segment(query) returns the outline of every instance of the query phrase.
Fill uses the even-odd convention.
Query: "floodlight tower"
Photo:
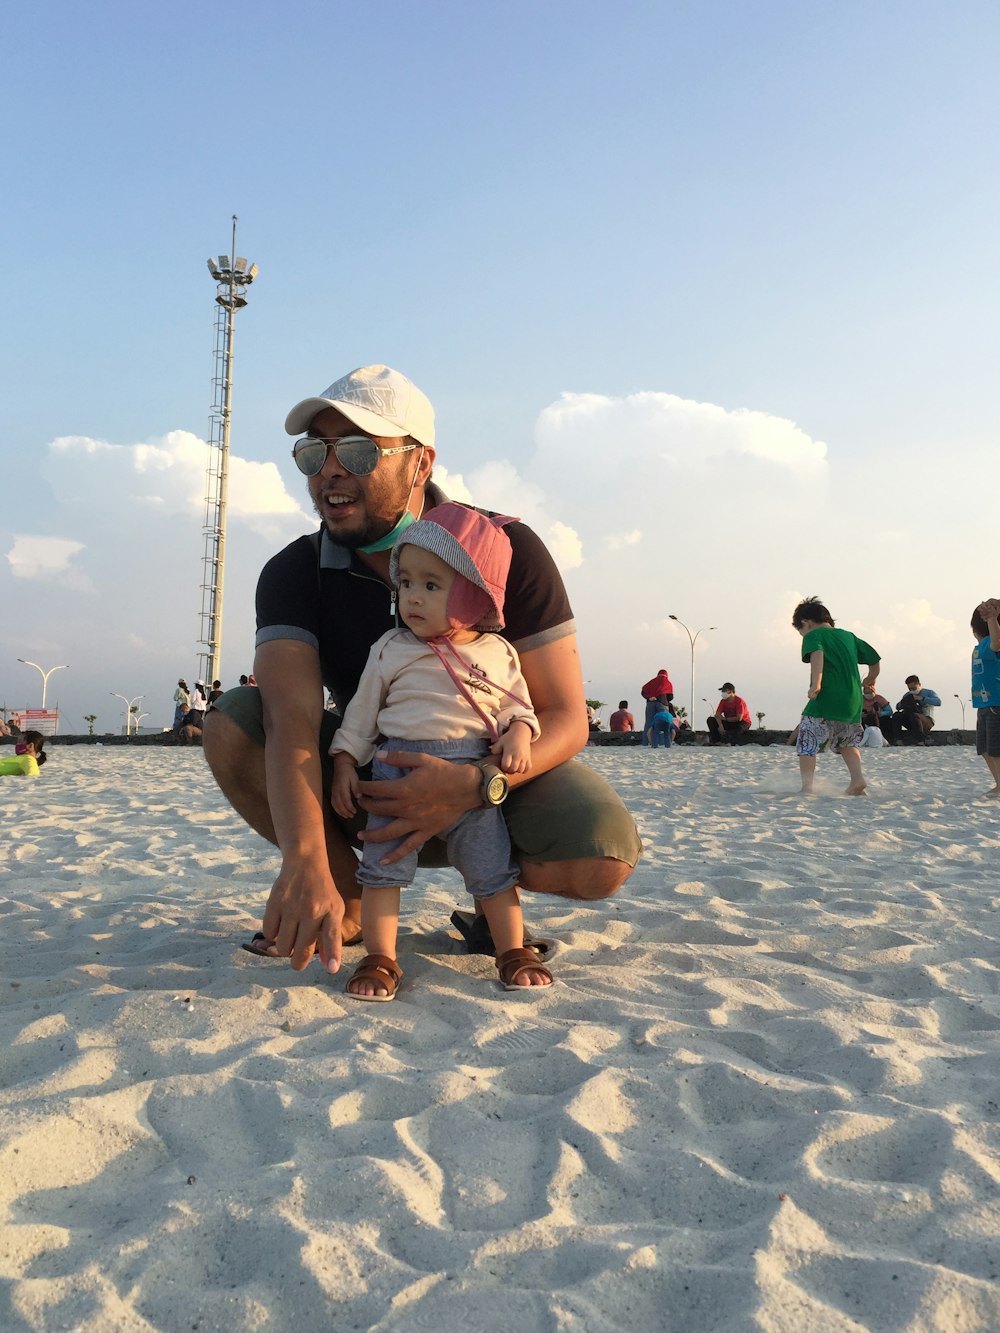
[[[258,275],[259,267],[236,255],[236,215],[232,219],[232,259],[226,254],[207,261],[210,273],[217,286],[213,385],[214,397],[209,430],[209,453],[206,474],[201,622],[201,678],[209,683],[219,677],[221,650],[233,365],[234,321],[236,312],[247,304],[245,291]]]

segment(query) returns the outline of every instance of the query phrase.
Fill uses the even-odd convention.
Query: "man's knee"
[[[629,878],[634,868],[626,862],[608,857],[524,864],[521,868],[521,886],[530,892],[545,893],[585,901],[599,901],[613,896]]]
[[[262,761],[262,752],[241,727],[225,714],[213,709],[206,714],[202,734],[204,754],[213,774],[220,783],[225,779],[232,779],[246,772],[248,764]]]

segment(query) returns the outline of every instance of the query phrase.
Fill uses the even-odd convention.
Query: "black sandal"
[[[451,922],[458,930],[466,942],[468,953],[495,957],[496,951],[486,916],[457,910],[451,914]],[[532,949],[543,958],[552,947],[552,941],[536,936],[525,925],[523,933],[524,946]]]
[[[255,956],[274,959],[280,956],[274,951],[276,942],[267,938],[262,931],[257,931],[249,942],[242,942],[241,948]],[[342,947],[352,947],[363,943],[363,934],[360,930],[353,938],[342,940]]]

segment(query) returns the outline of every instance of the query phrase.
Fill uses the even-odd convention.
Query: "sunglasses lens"
[[[334,447],[338,460],[347,471],[356,476],[365,476],[372,473],[380,457],[380,450],[373,440],[365,437],[348,437],[335,443]]]
[[[308,477],[316,476],[322,469],[326,461],[328,448],[333,447],[339,462],[344,469],[356,476],[366,476],[372,473],[380,457],[380,451],[374,441],[367,437],[351,436],[329,444],[325,441],[308,438],[301,439],[293,447],[293,458],[299,470]]]
[[[317,475],[324,465],[326,458],[328,445],[323,441],[308,439],[297,441],[293,449],[293,457],[297,467],[305,476],[309,477]]]

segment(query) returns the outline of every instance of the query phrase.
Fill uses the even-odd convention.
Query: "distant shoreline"
[[[192,748],[177,745],[171,730],[157,733],[127,737],[123,735],[105,734],[59,735],[46,737],[46,746],[77,745],[97,745],[109,747],[163,746],[181,748]],[[791,729],[769,730],[758,728],[743,734],[739,745],[765,747],[786,745]],[[931,732],[928,737],[931,746],[975,746],[976,730],[948,729],[942,728]],[[590,739],[594,748],[637,748],[641,746],[641,733],[612,733],[602,732],[591,733]],[[693,738],[675,742],[681,749],[720,748],[727,747],[709,747],[707,731],[697,731],[689,734]],[[16,737],[0,738],[0,745],[14,745]],[[911,748],[905,742],[900,748]]]
[[[785,729],[776,730],[757,728],[741,734],[739,745],[769,746],[786,744],[795,724]],[[932,746],[975,746],[976,730],[942,728],[930,732],[927,738]],[[641,732],[619,734],[603,732],[591,733],[590,739],[596,746],[619,747],[641,746]],[[691,739],[675,741],[683,748],[709,748],[708,731],[695,731],[689,734]],[[899,748],[909,748],[906,741]]]

